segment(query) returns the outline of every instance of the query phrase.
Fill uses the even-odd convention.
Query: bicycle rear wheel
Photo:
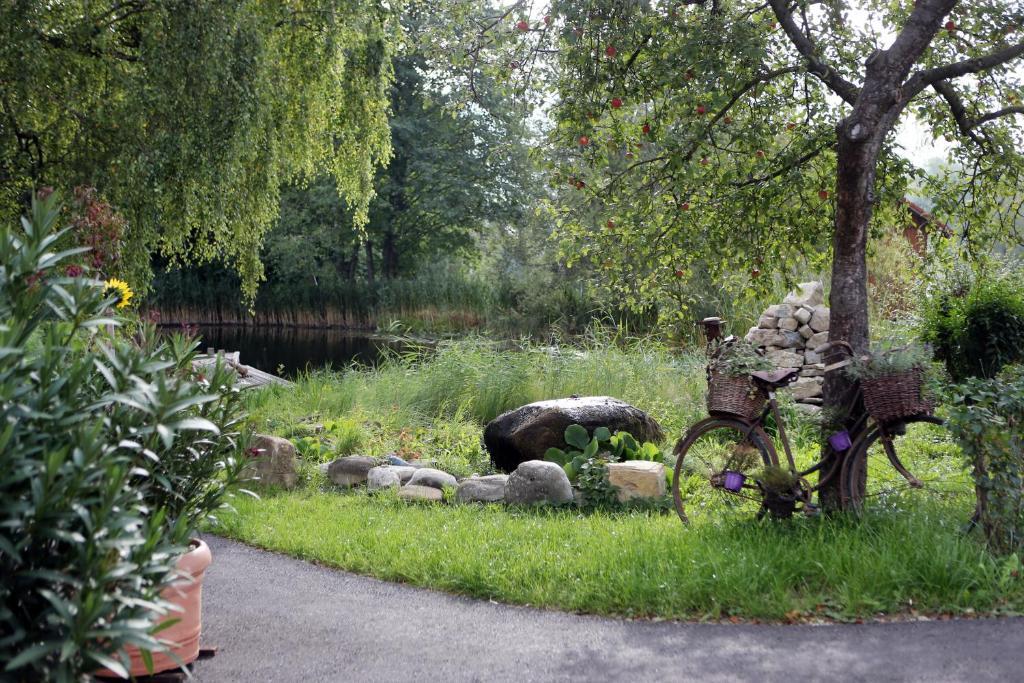
[[[957,447],[941,419],[933,416],[919,416],[897,425],[875,426],[853,449],[843,465],[841,476],[841,493],[844,506],[858,511],[879,510],[901,510],[928,500],[963,504],[968,508],[973,502],[974,490],[971,478],[962,465]],[[893,459],[905,470],[909,478],[898,470]]]
[[[778,459],[771,441],[761,427],[731,418],[709,418],[695,425],[677,444],[675,452],[677,458],[673,480],[673,495],[676,511],[684,524],[705,520],[712,521],[732,517],[754,517],[761,513],[763,506],[763,495],[754,478],[755,474],[764,467],[778,464]]]

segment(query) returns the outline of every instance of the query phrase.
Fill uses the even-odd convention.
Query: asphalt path
[[[204,683],[322,681],[820,681],[1024,681],[1024,619],[967,620],[810,626],[701,624],[620,620],[504,605],[391,583],[314,565],[217,537],[206,537],[215,558],[204,583],[204,645],[218,645],[218,655],[195,665],[196,680]]]

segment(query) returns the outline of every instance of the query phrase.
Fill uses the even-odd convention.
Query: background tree
[[[258,254],[263,236],[277,216],[281,183],[329,170],[358,227],[365,223],[376,166],[388,159],[387,89],[391,79],[391,54],[398,35],[394,11],[374,0],[98,0],[46,3],[19,0],[0,7],[0,208],[9,215],[17,214],[33,186],[93,186],[128,219],[124,258],[136,287],[146,285],[151,252],[181,263],[221,260],[240,272],[244,294],[252,298],[263,273]]]

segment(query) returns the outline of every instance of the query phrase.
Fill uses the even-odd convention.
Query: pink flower
[[[65,274],[69,277],[76,278],[82,276],[84,271],[82,267],[76,264],[69,264],[65,269]]]

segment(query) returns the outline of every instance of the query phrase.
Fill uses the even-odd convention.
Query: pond
[[[302,371],[327,367],[342,368],[353,362],[369,365],[375,365],[388,350],[400,350],[406,347],[400,340],[347,330],[285,327],[221,326],[198,326],[198,334],[201,339],[200,350],[204,352],[209,347],[227,351],[239,351],[241,363],[291,379]]]

